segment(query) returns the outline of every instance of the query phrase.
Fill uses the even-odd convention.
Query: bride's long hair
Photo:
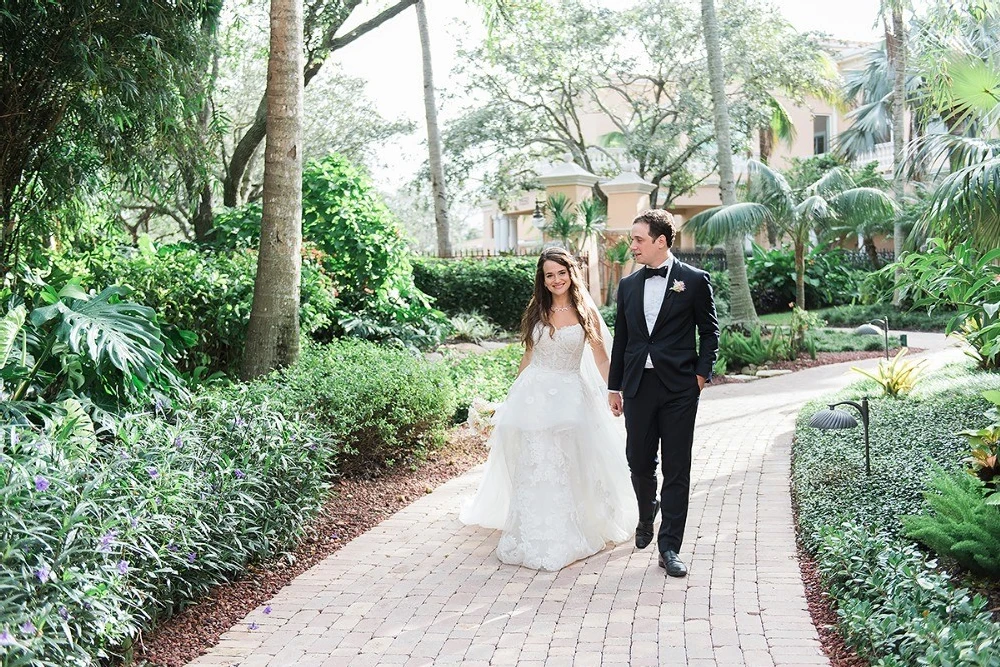
[[[548,327],[550,336],[554,336],[556,328],[550,321],[550,312],[553,302],[552,295],[545,285],[544,266],[545,261],[553,261],[567,268],[570,276],[570,288],[568,293],[571,305],[575,311],[588,342],[602,341],[600,326],[596,318],[600,316],[587,307],[583,294],[585,287],[576,260],[567,250],[556,246],[542,250],[537,263],[532,297],[523,315],[521,325],[521,340],[529,352],[535,344],[534,333],[538,323]]]

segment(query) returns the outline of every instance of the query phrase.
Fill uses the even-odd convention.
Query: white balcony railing
[[[861,167],[871,162],[878,162],[877,170],[881,173],[890,173],[893,169],[893,146],[892,142],[886,142],[875,145],[872,151],[857,154],[854,160],[854,167]]]

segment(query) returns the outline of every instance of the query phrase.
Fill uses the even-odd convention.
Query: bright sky
[[[415,11],[410,9],[336,53],[337,59],[347,73],[368,80],[368,92],[382,114],[388,118],[406,118],[417,123],[419,130],[411,137],[404,138],[383,150],[380,156],[386,167],[375,169],[373,175],[380,186],[391,189],[408,180],[425,157],[424,141],[425,137],[420,46]],[[827,32],[833,37],[847,40],[872,41],[879,38],[880,32],[873,27],[880,0],[774,0],[780,11],[793,26],[803,31],[814,30]],[[460,19],[473,26],[480,25],[480,10],[463,0],[427,0],[426,5],[431,34],[435,87],[458,95],[461,91],[449,88],[448,75],[455,63],[455,22]],[[455,115],[462,110],[438,97],[443,120]],[[622,7],[628,0],[598,0],[609,6]],[[379,3],[372,4],[360,21],[369,18],[379,9]]]

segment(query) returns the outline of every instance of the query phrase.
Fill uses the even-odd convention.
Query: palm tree
[[[787,111],[778,99],[772,96],[766,101],[771,113],[766,123],[762,124],[758,129],[759,158],[762,163],[769,164],[774,147],[777,142],[783,143],[790,147],[796,138],[796,131],[793,123]],[[772,223],[767,223],[767,229],[768,243],[771,248],[777,247],[779,237],[777,226]]]
[[[941,183],[932,195],[926,223],[934,224],[954,238],[961,237],[971,238],[983,250],[1000,247],[1000,141],[997,137],[1000,132],[1000,59],[992,55],[990,60],[968,57],[956,59],[949,68],[950,92],[944,103],[958,119],[952,126],[969,129],[974,136],[946,134],[928,137],[920,149],[929,163],[948,165],[952,171]]]
[[[713,0],[702,0],[702,26],[704,33],[712,98],[713,103],[721,197],[724,207],[737,205],[735,186],[729,112],[727,102],[720,41],[720,30]],[[752,324],[758,321],[749,288],[742,237],[731,235],[724,237],[724,246],[731,283],[731,318],[735,324]]]
[[[441,142],[434,91],[429,32],[424,0],[417,0],[416,9],[421,46],[424,84],[424,101],[428,138],[429,163],[435,215],[438,255],[443,256],[451,256],[450,228],[448,216],[448,206],[445,188],[444,172],[441,154]]]
[[[242,372],[244,379],[256,377],[276,368],[294,363],[299,357],[299,324],[301,252],[302,194],[301,132],[303,100],[303,0],[270,0],[270,48],[266,91],[267,117],[262,221],[255,287]]]
[[[812,234],[836,223],[856,228],[868,220],[885,220],[894,218],[897,208],[891,198],[877,188],[859,187],[844,167],[838,167],[830,170],[816,181],[797,191],[792,189],[783,175],[757,160],[747,163],[750,176],[745,202],[715,207],[693,216],[687,224],[699,238],[713,244],[751,234],[770,221],[792,240],[795,262],[796,284],[796,305],[805,309],[804,279],[806,250]]]

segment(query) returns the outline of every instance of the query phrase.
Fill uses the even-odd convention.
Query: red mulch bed
[[[182,667],[217,643],[220,636],[243,619],[246,615],[272,597],[293,579],[355,538],[444,482],[485,461],[487,451],[483,437],[465,426],[452,430],[445,446],[431,454],[427,461],[415,470],[401,468],[378,478],[369,480],[342,480],[335,484],[321,513],[307,528],[305,537],[288,555],[253,567],[240,579],[217,587],[205,598],[166,621],[154,631],[141,637],[135,660],[160,667]]]
[[[789,370],[796,371],[825,365],[876,358],[884,358],[885,354],[884,350],[874,351],[819,352],[816,359],[810,358],[808,354],[802,353],[796,360],[771,362],[766,367],[772,370]],[[740,382],[726,375],[712,377],[712,382],[709,387],[713,385]],[[909,352],[914,354],[924,351],[918,348],[910,348]],[[894,355],[898,350],[890,348],[890,355]]]
[[[797,548],[800,571],[804,586],[808,607],[812,621],[818,632],[823,650],[830,661],[832,667],[866,667],[870,663],[846,645],[837,628],[838,618],[829,598],[825,594],[820,582],[819,572],[813,557],[799,544]]]

